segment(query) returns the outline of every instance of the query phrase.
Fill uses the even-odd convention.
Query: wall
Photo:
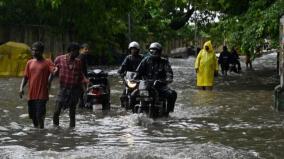
[[[51,28],[46,26],[32,25],[23,25],[25,26],[19,25],[15,25],[11,26],[5,25],[0,25],[0,42],[3,43],[8,41],[12,41],[25,43],[29,45],[30,46],[33,42],[37,41],[41,41],[44,42],[45,46],[45,52],[53,53],[51,55],[55,56],[60,53],[65,51],[66,49],[67,44],[71,41],[71,37],[66,33],[55,33]]]

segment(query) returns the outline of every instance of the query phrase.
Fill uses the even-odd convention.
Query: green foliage
[[[277,44],[279,39],[278,40],[279,32],[279,20],[280,16],[284,14],[284,0],[272,0],[274,1],[266,0],[251,0],[248,6],[248,10],[246,12],[239,15],[230,14],[226,14],[220,22],[216,27],[215,30],[224,36],[225,41],[231,46],[237,46],[241,48],[244,53],[248,53],[253,54],[255,50],[259,47],[263,45],[265,39],[270,39],[272,42],[272,44]]]
[[[112,52],[119,50],[125,50],[129,41],[128,26],[128,15],[131,15],[131,39],[141,42],[148,43],[154,41],[159,41],[163,43],[168,40],[179,38],[194,38],[197,27],[197,37],[211,38],[216,45],[222,44],[225,41],[228,45],[241,47],[243,51],[252,53],[255,47],[262,45],[264,38],[271,39],[273,44],[277,44],[278,38],[279,18],[284,12],[284,0],[278,0],[197,0],[107,0],[36,0],[0,0],[0,24],[20,24],[24,25],[29,24],[35,25],[50,26],[55,33],[69,32],[72,39],[81,42],[89,42],[95,46],[95,51],[108,56],[112,56]],[[218,14],[220,16],[220,20],[217,24],[214,20]],[[196,25],[189,25],[190,22]]]

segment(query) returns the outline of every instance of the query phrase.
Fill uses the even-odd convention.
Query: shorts
[[[38,118],[36,119],[43,118],[44,118],[46,114],[46,106],[47,100],[29,100],[28,103],[28,108],[29,118],[33,119]]]

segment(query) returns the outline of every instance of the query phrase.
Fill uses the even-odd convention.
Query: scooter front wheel
[[[142,113],[142,108],[140,107],[139,106],[137,112],[138,114]]]
[[[88,102],[85,104],[85,108],[89,109],[93,109],[93,107],[92,103]]]
[[[133,113],[138,113],[136,114],[142,113],[142,110],[140,106],[137,106],[133,107]]]

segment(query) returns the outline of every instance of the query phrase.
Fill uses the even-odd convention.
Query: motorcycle
[[[87,77],[88,75],[89,83],[84,93],[84,99],[85,107],[91,109],[93,109],[93,105],[98,104],[102,104],[102,108],[103,110],[107,110],[110,109],[110,87],[108,79],[108,74],[102,70],[100,69],[90,69],[92,70],[88,70]]]
[[[136,99],[137,104],[134,105],[133,112],[136,113],[145,113],[151,118],[155,118],[169,115],[169,112],[167,106],[167,99],[163,97],[162,96],[159,92],[157,88],[161,88],[162,83],[164,82],[156,80],[155,81],[151,80],[140,80],[139,83],[138,90],[137,88],[135,92],[133,92],[137,94]]]
[[[123,90],[125,91],[123,95],[120,100],[121,100],[121,106],[126,108],[127,109],[131,109],[130,105],[131,95],[133,91],[137,89],[138,85],[138,83],[134,78],[136,74],[136,72],[127,71],[125,76],[123,80],[124,80],[125,89]]]
[[[240,73],[241,71],[240,61],[238,60],[237,59],[234,63],[230,64],[229,68],[230,72]]]

